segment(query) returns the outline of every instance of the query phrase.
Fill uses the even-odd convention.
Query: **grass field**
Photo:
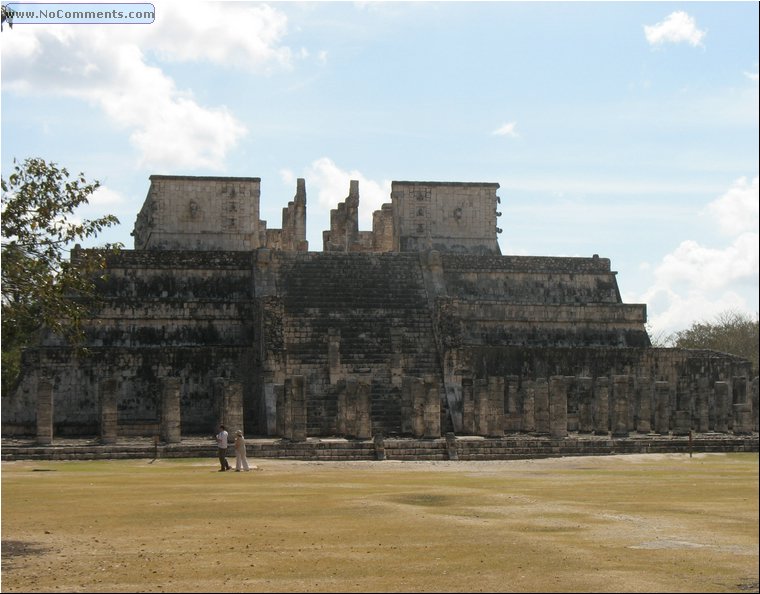
[[[324,463],[250,459],[259,468],[248,473],[218,473],[215,459],[2,463],[2,591],[175,592],[423,592],[723,592],[758,591],[758,454],[618,455],[614,456],[495,462],[344,462]]]

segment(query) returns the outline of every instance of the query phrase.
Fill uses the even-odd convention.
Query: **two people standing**
[[[241,469],[246,471],[250,470],[247,458],[245,440],[241,431],[237,431],[234,442],[236,457],[236,466],[235,470],[239,472]],[[228,433],[225,429],[224,425],[220,425],[219,432],[216,436],[218,451],[218,455],[221,467],[219,472],[232,470],[226,458],[226,453],[228,446]]]

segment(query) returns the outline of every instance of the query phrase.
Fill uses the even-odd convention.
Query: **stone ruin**
[[[615,275],[607,258],[503,256],[497,243],[498,183],[392,182],[391,201],[374,213],[372,231],[358,229],[359,185],[351,180],[348,197],[332,212],[321,252],[309,251],[306,236],[306,187],[299,178],[294,199],[283,209],[281,229],[270,229],[260,218],[260,178],[154,176],[134,228],[134,249],[107,254],[107,277],[98,283],[100,300],[86,324],[86,352],[70,347],[52,334],[24,353],[22,381],[15,393],[2,395],[3,436],[35,436],[39,444],[51,443],[53,436],[99,436],[104,444],[129,436],[158,436],[166,443],[180,442],[181,436],[210,435],[220,421],[251,436],[270,436],[295,441],[336,436],[364,440],[383,435],[435,439],[444,435],[496,437],[524,435],[564,438],[570,433],[622,437],[630,434],[685,435],[692,431],[745,435],[758,431],[758,382],[748,361],[722,352],[653,348],[645,329],[646,305],[622,303]]]

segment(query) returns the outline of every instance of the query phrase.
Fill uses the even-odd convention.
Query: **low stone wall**
[[[280,439],[248,439],[247,453],[250,458],[270,459],[274,458],[313,461],[379,461],[383,460],[442,461],[448,460],[479,461],[622,454],[758,452],[758,434],[735,436],[712,433],[693,434],[689,436],[664,436],[652,433],[623,438],[570,434],[565,438],[537,437],[520,435],[492,438],[448,435],[440,439],[383,438],[377,435],[373,440],[311,439],[296,442]],[[216,444],[210,439],[186,438],[177,443],[159,443],[146,439],[123,440],[115,444],[104,444],[97,440],[59,440],[49,445],[37,445],[31,440],[3,440],[2,461],[31,460],[77,460],[163,458],[217,458]],[[231,446],[227,455],[235,457]]]

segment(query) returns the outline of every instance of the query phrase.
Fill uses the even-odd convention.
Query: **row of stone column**
[[[177,377],[163,377],[161,381],[161,396],[159,438],[166,443],[178,443],[181,439],[181,380]],[[216,404],[216,417],[219,423],[234,431],[243,428],[243,396],[241,383],[216,377],[213,381],[214,400]],[[115,378],[108,378],[100,381],[97,387],[98,391],[100,439],[103,444],[114,444],[118,438],[118,414],[119,384]],[[36,411],[37,431],[36,442],[41,445],[51,445],[54,434],[54,398],[53,381],[42,377],[38,382]]]
[[[616,375],[611,378],[603,377],[596,378],[568,376],[555,376],[523,381],[520,390],[517,376],[495,377],[480,379],[462,378],[462,432],[485,436],[501,436],[506,431],[519,431],[565,437],[569,431],[626,436],[632,430],[637,432],[684,435],[693,430],[705,432],[711,429],[718,432],[750,433],[757,428],[757,414],[753,415],[753,401],[757,401],[757,377],[752,384],[752,397],[748,397],[746,378],[734,378],[733,383],[717,380],[711,388],[706,378],[699,379],[694,392],[684,380],[676,388],[675,409],[673,410],[672,386],[666,381],[653,381],[649,378],[634,378],[628,375]],[[572,404],[577,407],[572,416],[567,412],[572,389]]]
[[[706,379],[700,379],[693,391],[683,379],[676,388],[676,398],[670,382],[616,375],[611,378],[560,376],[519,381],[516,376],[462,379],[462,433],[486,436],[501,436],[509,430],[563,437],[570,431],[626,436],[632,430],[641,433],[688,434],[690,430],[747,433],[757,430],[757,404],[758,378],[753,379],[749,398],[746,378],[734,378],[731,383],[717,380],[711,388]],[[435,438],[441,436],[441,402],[437,377],[421,378],[404,376],[401,383],[401,433],[423,438]],[[341,435],[363,439],[372,436],[370,378],[338,379],[332,388],[337,398],[336,432]],[[307,395],[303,376],[294,376],[274,385],[277,436],[302,441],[307,437]],[[243,403],[242,384],[216,377],[213,384],[217,421],[232,430],[243,429]],[[167,443],[178,443],[181,437],[180,378],[166,377],[161,380],[160,439]],[[109,377],[98,384],[102,443],[114,443],[118,436],[118,381]],[[37,385],[37,442],[44,445],[53,442],[53,382],[42,377]],[[572,415],[567,411],[572,389],[572,402],[577,409]]]
[[[437,378],[430,376],[423,378],[404,376],[401,383],[401,433],[423,438],[437,438],[441,436],[441,400]],[[371,411],[371,385],[369,377],[350,377],[338,380],[329,388],[336,399],[336,431],[339,435],[361,439],[369,439],[373,434]],[[276,399],[276,435],[298,441],[307,437],[307,398],[303,376],[294,376],[285,380],[284,384],[274,384]]]

